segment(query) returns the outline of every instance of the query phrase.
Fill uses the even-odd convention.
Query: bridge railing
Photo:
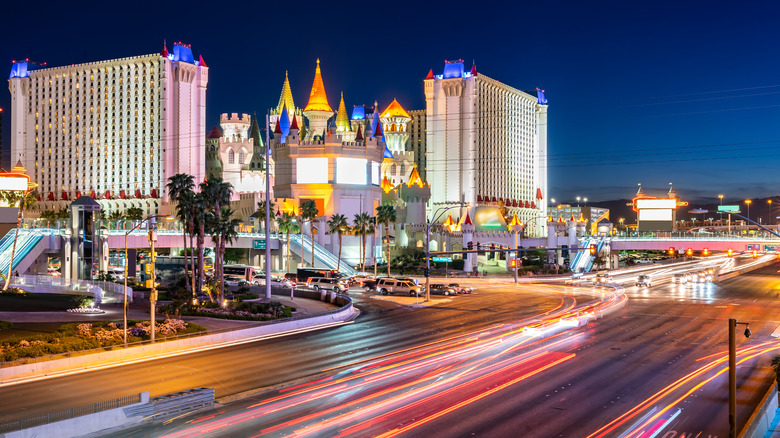
[[[111,282],[91,280],[81,280],[39,275],[24,275],[11,277],[11,285],[23,289],[51,289],[63,293],[86,294],[92,294],[98,304],[102,302],[108,297],[120,301],[124,299],[123,295],[125,291],[124,285]],[[128,302],[132,302],[132,288],[128,287],[127,290]]]

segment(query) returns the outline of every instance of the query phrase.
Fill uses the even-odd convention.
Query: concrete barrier
[[[778,394],[777,383],[774,382],[763,398],[759,405],[748,420],[746,425],[738,435],[739,438],[763,438],[769,430],[772,424],[778,409]]]
[[[49,360],[4,368],[0,368],[0,384],[35,376],[39,377],[47,375],[99,366],[103,366],[147,358],[164,353],[182,353],[190,351],[200,350],[204,347],[216,347],[244,340],[250,340],[270,335],[303,330],[322,328],[352,320],[358,315],[349,298],[338,295],[335,303],[342,307],[336,311],[305,318],[297,319],[204,335],[172,340],[123,349],[117,349],[59,359]]]

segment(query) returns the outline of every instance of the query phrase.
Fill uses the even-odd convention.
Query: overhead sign
[[[24,176],[11,173],[4,173],[0,175],[0,191],[20,191],[22,192],[28,190],[28,183],[29,179]]]
[[[434,262],[448,262],[446,263],[452,262],[452,258],[450,257],[437,257],[435,256],[430,259]]]
[[[266,249],[266,240],[264,239],[254,239],[253,242],[253,249],[262,250]]]
[[[719,205],[718,207],[718,211],[721,212],[727,212],[738,213],[740,212],[739,208],[741,208],[737,205]]]
[[[636,201],[637,209],[675,209],[677,205],[675,199],[640,199]]]

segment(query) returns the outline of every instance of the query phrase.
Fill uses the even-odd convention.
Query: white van
[[[423,288],[412,281],[408,279],[386,278],[380,278],[377,282],[375,289],[382,295],[395,294],[399,293],[402,294],[407,294],[413,296],[420,296],[423,292]]]
[[[329,290],[337,293],[341,293],[347,291],[349,287],[347,282],[343,280],[334,278],[311,277],[307,279],[307,288],[312,289],[316,291],[325,290]]]

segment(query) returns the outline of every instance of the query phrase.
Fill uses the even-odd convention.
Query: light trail
[[[396,436],[447,415],[510,386],[546,371],[575,357],[573,353],[561,351],[583,335],[576,328],[624,305],[627,299],[621,288],[610,292],[598,291],[590,302],[579,304],[572,293],[557,291],[563,299],[554,309],[516,323],[500,324],[481,330],[347,364],[337,369],[324,370],[334,375],[280,390],[274,395],[248,407],[240,413],[182,425],[185,429],[170,433],[167,437],[215,436],[230,434],[231,430],[255,429],[261,436]]]

